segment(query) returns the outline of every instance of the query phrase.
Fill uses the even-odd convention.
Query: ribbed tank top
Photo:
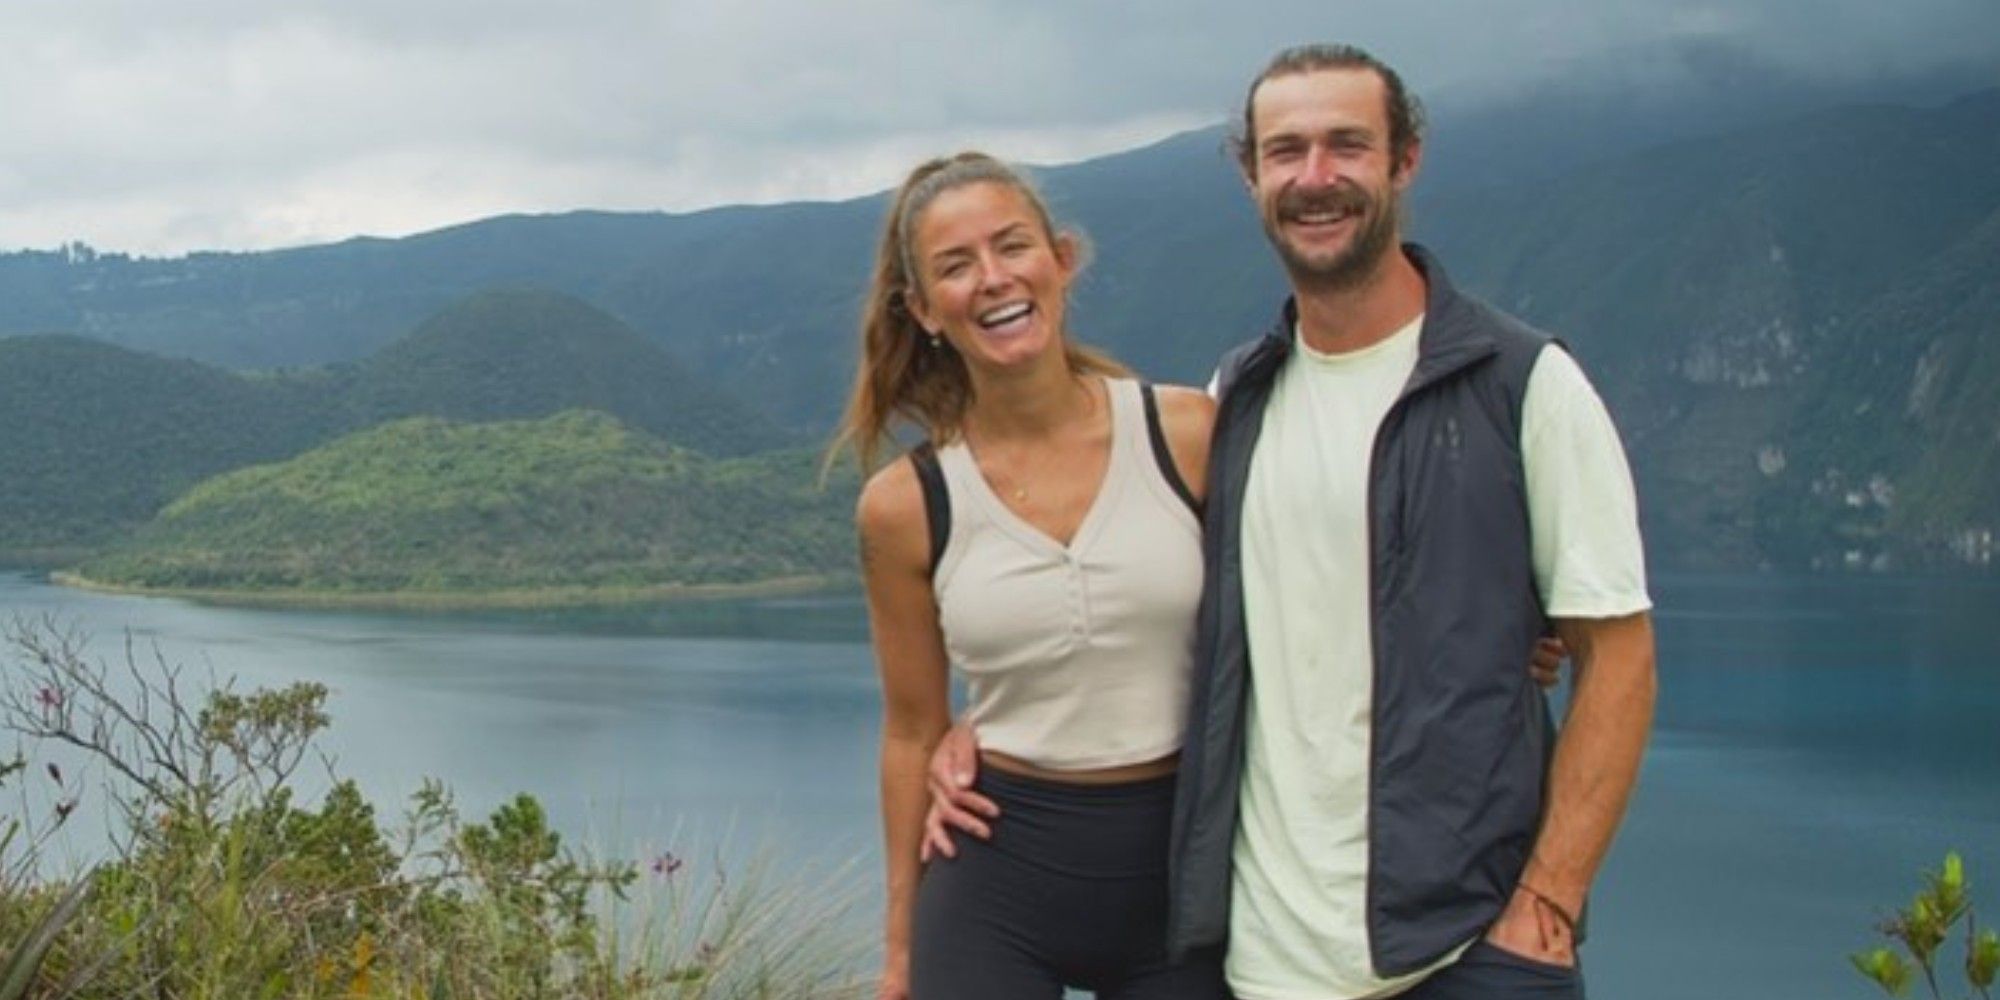
[[[1199,522],[1156,461],[1138,382],[1106,379],[1113,433],[1103,485],[1066,548],[1006,507],[980,473],[973,455],[962,441],[937,450],[949,500],[952,527],[933,578],[947,653],[967,681],[968,714],[981,746],[1054,771],[1105,768],[1153,760],[1179,749],[1184,731],[1195,612],[1203,580]]]

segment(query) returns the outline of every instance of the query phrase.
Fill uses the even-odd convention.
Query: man
[[[1567,354],[1524,325],[1455,290],[1429,253],[1401,243],[1401,200],[1421,164],[1421,114],[1392,70],[1355,48],[1315,46],[1282,52],[1253,84],[1244,109],[1239,165],[1294,291],[1275,330],[1224,359],[1208,496],[1207,574],[1173,845],[1171,944],[1177,951],[1228,940],[1230,986],[1247,1000],[1405,995],[1424,998],[1578,995],[1575,924],[1630,794],[1650,721],[1655,683],[1649,609],[1629,471],[1605,410]],[[1551,619],[1578,666],[1570,711],[1549,756],[1545,701],[1519,671],[1520,658]]]
[[[1250,87],[1241,128],[1239,165],[1294,292],[1272,332],[1224,358],[1207,488],[1205,582],[1171,850],[1170,946],[1177,954],[1227,943],[1230,988],[1246,1000],[1320,1000],[1401,995],[1419,1000],[1582,995],[1575,928],[1636,776],[1655,696],[1653,650],[1632,485],[1614,427],[1575,363],[1543,335],[1456,290],[1428,251],[1401,243],[1402,198],[1421,165],[1421,113],[1393,71],[1357,48],[1312,45],[1280,53]],[[1559,738],[1551,738],[1545,701],[1519,665],[1551,622],[1576,663],[1576,684]]]

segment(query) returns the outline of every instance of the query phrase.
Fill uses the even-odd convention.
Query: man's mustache
[[[1293,188],[1281,194],[1277,204],[1278,212],[1284,216],[1328,212],[1362,213],[1374,206],[1374,200],[1365,190],[1350,184],[1342,183],[1331,188],[1308,191]]]

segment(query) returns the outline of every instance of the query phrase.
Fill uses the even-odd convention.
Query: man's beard
[[[1267,235],[1296,286],[1299,290],[1323,292],[1350,290],[1365,283],[1378,269],[1387,252],[1395,246],[1401,211],[1400,193],[1392,189],[1381,201],[1361,187],[1343,184],[1324,192],[1307,195],[1292,191],[1280,196],[1274,218],[1265,220]],[[1299,252],[1282,235],[1282,220],[1321,211],[1341,211],[1351,213],[1359,222],[1347,246],[1330,258],[1312,259]]]

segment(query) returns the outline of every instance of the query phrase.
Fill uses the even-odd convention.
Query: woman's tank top
[[[1006,507],[980,473],[973,455],[962,441],[936,451],[949,506],[949,534],[932,576],[947,653],[966,678],[970,720],[981,746],[1054,771],[1106,768],[1157,759],[1180,748],[1185,722],[1195,612],[1202,585],[1201,527],[1167,452],[1152,402],[1136,381],[1106,379],[1112,422],[1110,457],[1101,488],[1068,547],[1061,545]]]

